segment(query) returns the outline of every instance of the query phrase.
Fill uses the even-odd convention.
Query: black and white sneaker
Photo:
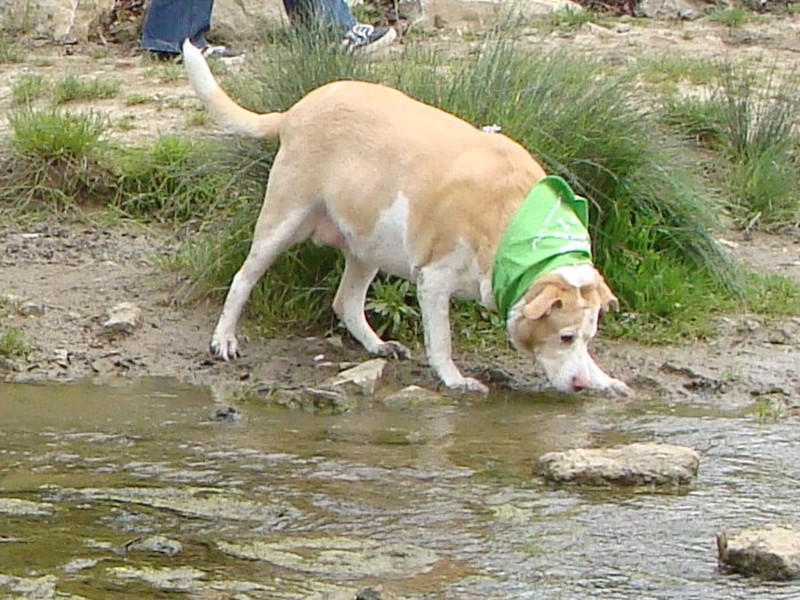
[[[343,40],[343,44],[348,50],[355,51],[372,52],[389,45],[397,38],[397,33],[395,29],[391,27],[375,27],[371,25],[358,23],[351,28],[345,35]]]

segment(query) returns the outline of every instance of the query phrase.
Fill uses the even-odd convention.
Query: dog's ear
[[[619,310],[619,302],[617,298],[602,278],[601,277],[597,287],[601,302],[602,309],[606,312]]]
[[[547,285],[529,302],[523,307],[523,315],[528,319],[533,320],[537,320],[547,315],[552,309],[560,307],[562,303],[560,296],[560,288],[556,285]]]

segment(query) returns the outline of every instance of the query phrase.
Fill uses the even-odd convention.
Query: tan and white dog
[[[396,90],[367,82],[339,81],[315,89],[285,112],[257,114],[235,104],[218,85],[200,52],[186,42],[183,58],[193,89],[219,124],[229,131],[245,136],[280,140],[248,256],[233,280],[211,342],[211,353],[227,361],[239,353],[235,329],[253,286],[282,251],[306,238],[341,249],[347,261],[332,308],[356,340],[373,355],[407,357],[410,351],[398,342],[382,340],[368,323],[363,310],[368,287],[379,270],[411,280],[416,284],[428,363],[447,387],[486,393],[486,385],[461,373],[452,360],[449,308],[451,296],[474,299],[493,309],[492,262],[506,226],[534,184],[546,174],[525,149],[504,135],[487,133],[454,116],[413,99]],[[588,344],[597,332],[599,312],[616,306],[617,300],[593,265],[562,266],[534,281],[523,298],[508,311],[507,332],[515,347],[536,354],[553,385],[560,391],[578,391],[588,388],[613,393],[629,393],[627,385],[603,372],[588,353]]]

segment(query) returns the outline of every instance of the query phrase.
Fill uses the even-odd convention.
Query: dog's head
[[[596,334],[601,311],[618,309],[618,301],[598,271],[589,264],[572,267],[564,267],[543,276],[534,283],[524,297],[510,311],[508,322],[509,336],[514,346],[521,350],[534,353],[544,368],[550,381],[560,392],[580,391],[593,386],[593,363],[588,352],[588,345]]]

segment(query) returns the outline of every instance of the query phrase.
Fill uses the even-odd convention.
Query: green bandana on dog
[[[493,292],[498,310],[503,319],[507,319],[510,308],[521,299],[535,280],[544,274],[563,266],[592,263],[590,238],[588,232],[588,201],[576,195],[564,179],[556,176],[547,176],[535,185],[513,217],[504,233],[494,261],[492,279]]]

